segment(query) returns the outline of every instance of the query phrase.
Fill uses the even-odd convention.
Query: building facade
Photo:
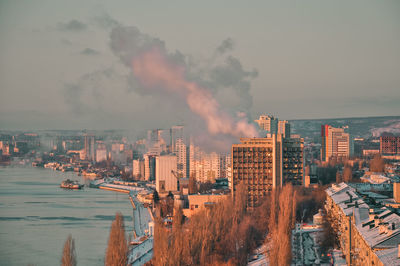
[[[177,166],[177,157],[173,155],[164,155],[155,157],[156,173],[156,189],[159,193],[171,191],[177,191],[178,189]]]
[[[259,126],[262,129],[266,131],[268,132],[266,133],[276,134],[278,129],[278,119],[273,116],[269,115],[261,115],[258,120],[255,120],[255,121]]]
[[[232,145],[231,153],[232,159],[232,195],[241,182],[247,186],[248,190],[248,205],[250,208],[258,205],[261,199],[265,197],[267,192],[280,185],[282,177],[281,166],[281,159],[280,155],[281,151],[281,141],[277,140],[277,134],[269,138],[241,138],[241,143]]]
[[[182,178],[182,177],[185,178],[187,177],[187,148],[183,140],[184,139],[178,139],[176,140],[175,145],[175,153],[177,157],[177,172],[178,176]]]
[[[380,137],[380,151],[382,155],[400,155],[400,136],[393,136],[385,135]]]
[[[303,158],[304,140],[299,136],[297,137],[287,138],[283,138],[282,155],[282,170],[284,182],[288,182],[294,185],[304,185],[304,162]]]
[[[321,125],[321,139],[322,137],[321,146],[321,161],[327,162],[333,158],[338,159],[342,159],[351,157],[351,145],[350,134],[345,132],[345,128],[335,128],[329,125]]]
[[[232,144],[231,157],[231,176],[228,180],[233,193],[237,185],[242,182],[248,187],[248,206],[253,207],[257,206],[267,193],[273,189],[281,186],[287,182],[293,183],[295,185],[302,185],[304,176],[303,157],[303,151],[304,141],[300,138],[284,138],[279,134],[272,134],[271,137],[261,138],[241,138],[241,144]]]
[[[346,259],[347,265],[400,265],[400,259],[398,255],[398,247],[400,243],[400,216],[385,206],[367,204],[368,197],[361,196],[357,190],[348,184],[344,183],[335,184],[326,190],[327,197],[325,206],[327,218],[338,237],[340,247]]]
[[[95,145],[95,136],[93,135],[85,134],[84,139],[84,143],[85,159],[90,161],[93,162],[96,160]]]
[[[278,121],[277,134],[279,134],[283,135],[284,138],[290,138],[291,135],[290,124],[287,120],[281,120],[283,121]]]
[[[172,148],[172,152],[175,152],[176,144],[177,141],[180,140],[182,140],[184,144],[185,143],[184,128],[184,126],[182,125],[175,125],[177,126],[172,126],[170,130],[171,142],[170,144]]]

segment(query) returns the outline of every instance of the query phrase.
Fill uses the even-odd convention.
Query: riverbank
[[[144,207],[144,204],[140,202],[137,198],[137,194],[141,192],[145,192],[147,190],[142,187],[138,187],[127,185],[114,184],[106,183],[101,183],[96,185],[99,189],[115,191],[121,193],[129,193],[129,197],[133,210],[134,240],[137,244],[131,247],[130,246],[128,257],[128,265],[142,265],[152,259],[153,253],[153,244],[154,218],[151,211],[149,207]],[[144,241],[140,240],[144,238]]]

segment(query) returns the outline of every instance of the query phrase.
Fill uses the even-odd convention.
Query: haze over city
[[[398,72],[400,66],[399,3],[395,1],[351,1],[286,3],[281,1],[255,2],[250,4],[238,1],[223,2],[205,1],[189,3],[179,1],[157,2],[123,1],[119,2],[93,1],[0,1],[0,20],[1,47],[0,52],[0,128],[5,129],[125,129],[167,127],[173,124],[195,124],[206,127],[202,119],[191,110],[182,97],[150,91],[141,85],[132,70],[131,59],[133,46],[130,51],[121,51],[122,47],[115,46],[120,34],[131,34],[129,38],[139,38],[144,46],[157,45],[180,67],[184,67],[185,77],[188,81],[197,82],[214,96],[222,111],[236,119],[237,112],[244,112],[248,118],[254,119],[261,113],[271,113],[283,119],[301,119],[370,116],[400,115],[400,82]]]

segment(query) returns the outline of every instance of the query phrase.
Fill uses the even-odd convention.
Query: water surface
[[[127,195],[119,193],[85,187],[81,190],[66,190],[59,187],[60,183],[67,177],[85,184],[84,179],[71,172],[65,173],[48,169],[28,167],[0,167],[0,265],[59,265],[64,243],[70,233],[75,240],[78,265],[103,265],[104,257],[110,226],[117,210],[124,214],[126,231],[130,232],[133,228],[132,209]]]

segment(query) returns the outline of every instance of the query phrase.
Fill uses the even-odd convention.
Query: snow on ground
[[[102,183],[101,186],[104,187],[112,188],[116,189],[120,189],[122,190],[135,192],[136,191],[141,191],[145,190],[145,189],[141,187],[137,187],[124,185],[114,184],[106,183]]]
[[[148,230],[149,223],[153,220],[149,209],[144,207],[142,203],[138,201],[136,196],[137,191],[130,192],[130,196],[134,203],[135,207],[133,210],[134,229],[136,233],[136,237],[139,238],[147,234]],[[128,258],[129,264],[134,265],[142,265],[152,259],[153,253],[153,238],[151,237],[148,239],[131,249]]]
[[[137,237],[139,237],[145,235],[147,231],[148,233],[148,228],[149,222],[153,221],[152,220],[152,217],[149,209],[144,207],[142,203],[137,200],[136,196],[137,195],[132,192],[129,194],[134,202],[136,209],[135,207],[133,211],[134,221],[134,227]]]
[[[128,264],[131,265],[142,265],[149,261],[152,257],[153,253],[153,238],[149,238],[142,243],[138,245],[137,245],[131,249],[130,250],[128,257]]]

